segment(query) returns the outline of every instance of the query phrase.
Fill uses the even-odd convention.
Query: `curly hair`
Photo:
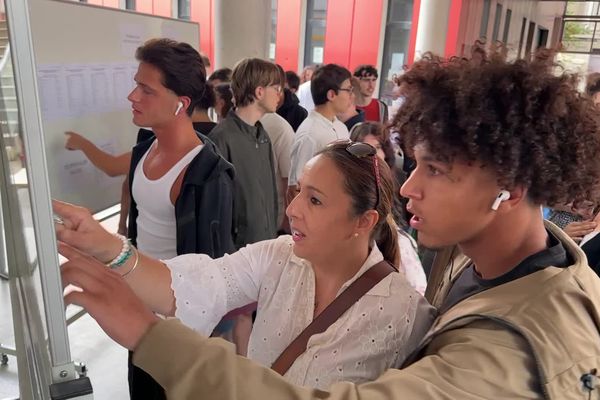
[[[509,190],[518,186],[527,188],[530,201],[535,204],[553,205],[573,201],[597,198],[597,185],[600,180],[600,120],[592,102],[576,90],[578,75],[562,72],[559,76],[552,73],[557,65],[545,59],[521,60],[506,62],[500,56],[491,55],[477,64],[458,58],[446,60],[428,53],[398,80],[410,87],[410,95],[392,123],[400,134],[405,149],[411,150],[416,144],[423,143],[437,159],[450,163],[455,160],[471,163],[476,162],[491,170],[497,177],[498,185]]]

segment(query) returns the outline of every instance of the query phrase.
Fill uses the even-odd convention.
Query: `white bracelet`
[[[124,236],[117,233],[113,235],[117,237],[122,241],[122,248],[120,253],[113,259],[109,263],[105,264],[111,268],[114,268],[120,266],[128,259],[131,254],[131,246],[128,239]]]

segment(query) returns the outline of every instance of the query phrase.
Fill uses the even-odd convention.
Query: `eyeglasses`
[[[268,86],[274,88],[277,93],[281,93],[283,89],[281,85],[275,84],[277,85],[272,85]]]
[[[367,143],[359,142],[350,142],[345,149],[349,153],[355,157],[359,158],[372,157],[374,174],[376,186],[376,200],[375,209],[376,211],[379,205],[380,195],[380,190],[381,180],[379,170],[379,164],[378,160],[377,151],[374,147]]]
[[[345,91],[349,93],[349,94],[353,94],[353,89],[352,87],[348,88],[340,88],[342,87],[338,88],[338,91]]]

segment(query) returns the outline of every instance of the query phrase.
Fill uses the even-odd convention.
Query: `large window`
[[[588,2],[568,2],[563,20],[562,39],[563,51],[567,52],[590,53],[600,53],[600,1],[590,1]],[[539,41],[543,41],[546,32],[540,31],[540,37]]]
[[[326,19],[327,7],[327,0],[308,0],[307,5],[305,47],[304,56],[304,66],[315,64],[319,64],[323,62],[323,56],[325,40]]]
[[[181,19],[189,20],[190,18],[190,0],[178,0],[178,18]]]
[[[407,62],[408,49],[410,38],[410,33],[412,24],[413,0],[390,0],[388,4],[388,10],[386,22],[382,68],[380,72],[380,99],[390,105],[395,96],[394,91],[395,84],[393,79],[403,73],[403,67]]]
[[[506,11],[504,26],[503,38],[502,39],[503,43],[507,44],[510,27],[510,25],[512,14],[512,10],[508,9]]]
[[[491,0],[484,0],[482,16],[480,30],[480,38],[485,38],[487,37],[487,33],[489,17]]]
[[[271,61],[275,61],[276,44],[276,40],[277,18],[277,6],[278,0],[271,0],[271,26],[270,39],[269,54],[269,58]]]
[[[498,40],[498,36],[500,27],[500,24],[502,12],[502,5],[497,3],[496,7],[496,11],[494,21],[492,36],[492,41],[495,42]]]

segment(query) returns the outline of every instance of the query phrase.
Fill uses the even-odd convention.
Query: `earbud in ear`
[[[184,105],[183,102],[179,101],[177,105],[176,111],[175,111],[174,115],[178,115],[179,111],[180,112]]]
[[[491,206],[491,209],[495,211],[497,210],[501,202],[510,199],[510,192],[506,190],[501,190]]]

